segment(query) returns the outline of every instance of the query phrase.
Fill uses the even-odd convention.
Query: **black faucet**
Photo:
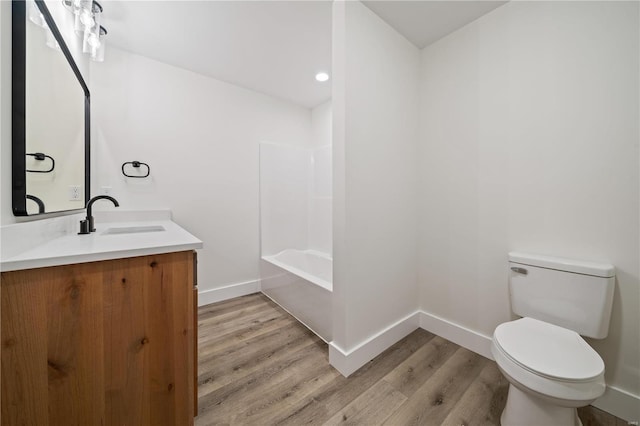
[[[110,196],[104,195],[100,195],[94,197],[90,199],[86,206],[87,212],[87,216],[85,220],[80,221],[80,230],[79,234],[88,234],[91,232],[95,232],[94,223],[94,219],[92,215],[92,207],[95,202],[101,199],[106,199],[112,202],[116,207],[120,207],[118,201],[114,198]]]

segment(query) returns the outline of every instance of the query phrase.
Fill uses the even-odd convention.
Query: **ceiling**
[[[112,0],[105,3],[103,24],[109,31],[107,44],[138,54],[269,95],[284,99],[311,109],[329,99],[331,95],[331,80],[322,84],[313,78],[318,71],[331,71],[331,1],[192,1],[184,0],[162,1],[142,1]],[[441,38],[501,5],[503,1],[391,1],[364,1],[365,5],[418,47],[421,48]]]
[[[312,108],[329,99],[331,95],[331,84],[316,82],[314,76],[318,71],[331,71],[331,2],[325,1],[107,1],[105,5],[103,25],[109,30],[107,44],[173,65]]]
[[[416,46],[421,49],[484,15],[494,9],[506,3],[506,1],[460,1],[456,0],[444,1],[419,1],[389,0],[387,1],[362,1],[365,5]]]

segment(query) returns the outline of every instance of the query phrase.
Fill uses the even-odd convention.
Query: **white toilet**
[[[615,269],[612,265],[512,252],[509,256],[510,276],[510,296],[513,312],[523,318],[499,325],[495,330],[492,343],[492,353],[500,369],[510,383],[506,406],[501,417],[501,425],[541,426],[545,425],[570,426],[581,425],[576,408],[588,405],[604,393],[605,388],[603,360],[580,335],[600,339],[607,337],[614,289]]]

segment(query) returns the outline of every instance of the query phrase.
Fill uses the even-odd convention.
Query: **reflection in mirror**
[[[48,173],[52,172],[55,168],[55,160],[50,156],[43,153],[28,153],[25,155],[29,156],[34,157],[34,159],[39,161],[43,161],[48,158],[50,161],[50,168],[46,169],[31,169],[27,168],[25,172],[38,173]]]
[[[88,90],[55,23],[43,1],[25,3],[21,1],[13,1],[14,36],[19,29],[25,30],[13,40],[14,53],[13,102],[14,126],[13,143],[13,209],[15,215],[29,215],[84,208],[88,195],[88,168],[85,164],[88,150]],[[40,22],[28,18],[34,15],[34,9],[42,14]]]
[[[38,213],[45,213],[46,208],[45,207],[44,202],[39,198],[35,196],[27,194],[26,197],[28,199],[33,201],[37,204],[38,208]]]
[[[26,59],[25,148],[27,153],[44,153],[55,161],[56,166],[51,172],[43,173],[51,168],[51,161],[42,157],[26,155],[26,190],[28,194],[39,197],[44,203],[47,212],[52,211],[79,209],[84,208],[84,199],[80,191],[75,200],[69,187],[84,189],[84,95],[83,90],[61,50],[52,49],[47,44],[47,34],[51,30],[40,27],[29,20],[26,23]],[[38,213],[37,205],[29,202],[27,209],[28,214]]]

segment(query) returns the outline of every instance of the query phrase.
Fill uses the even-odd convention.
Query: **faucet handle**
[[[78,232],[79,235],[90,234],[89,225],[88,220],[81,220],[80,223],[80,232]]]

